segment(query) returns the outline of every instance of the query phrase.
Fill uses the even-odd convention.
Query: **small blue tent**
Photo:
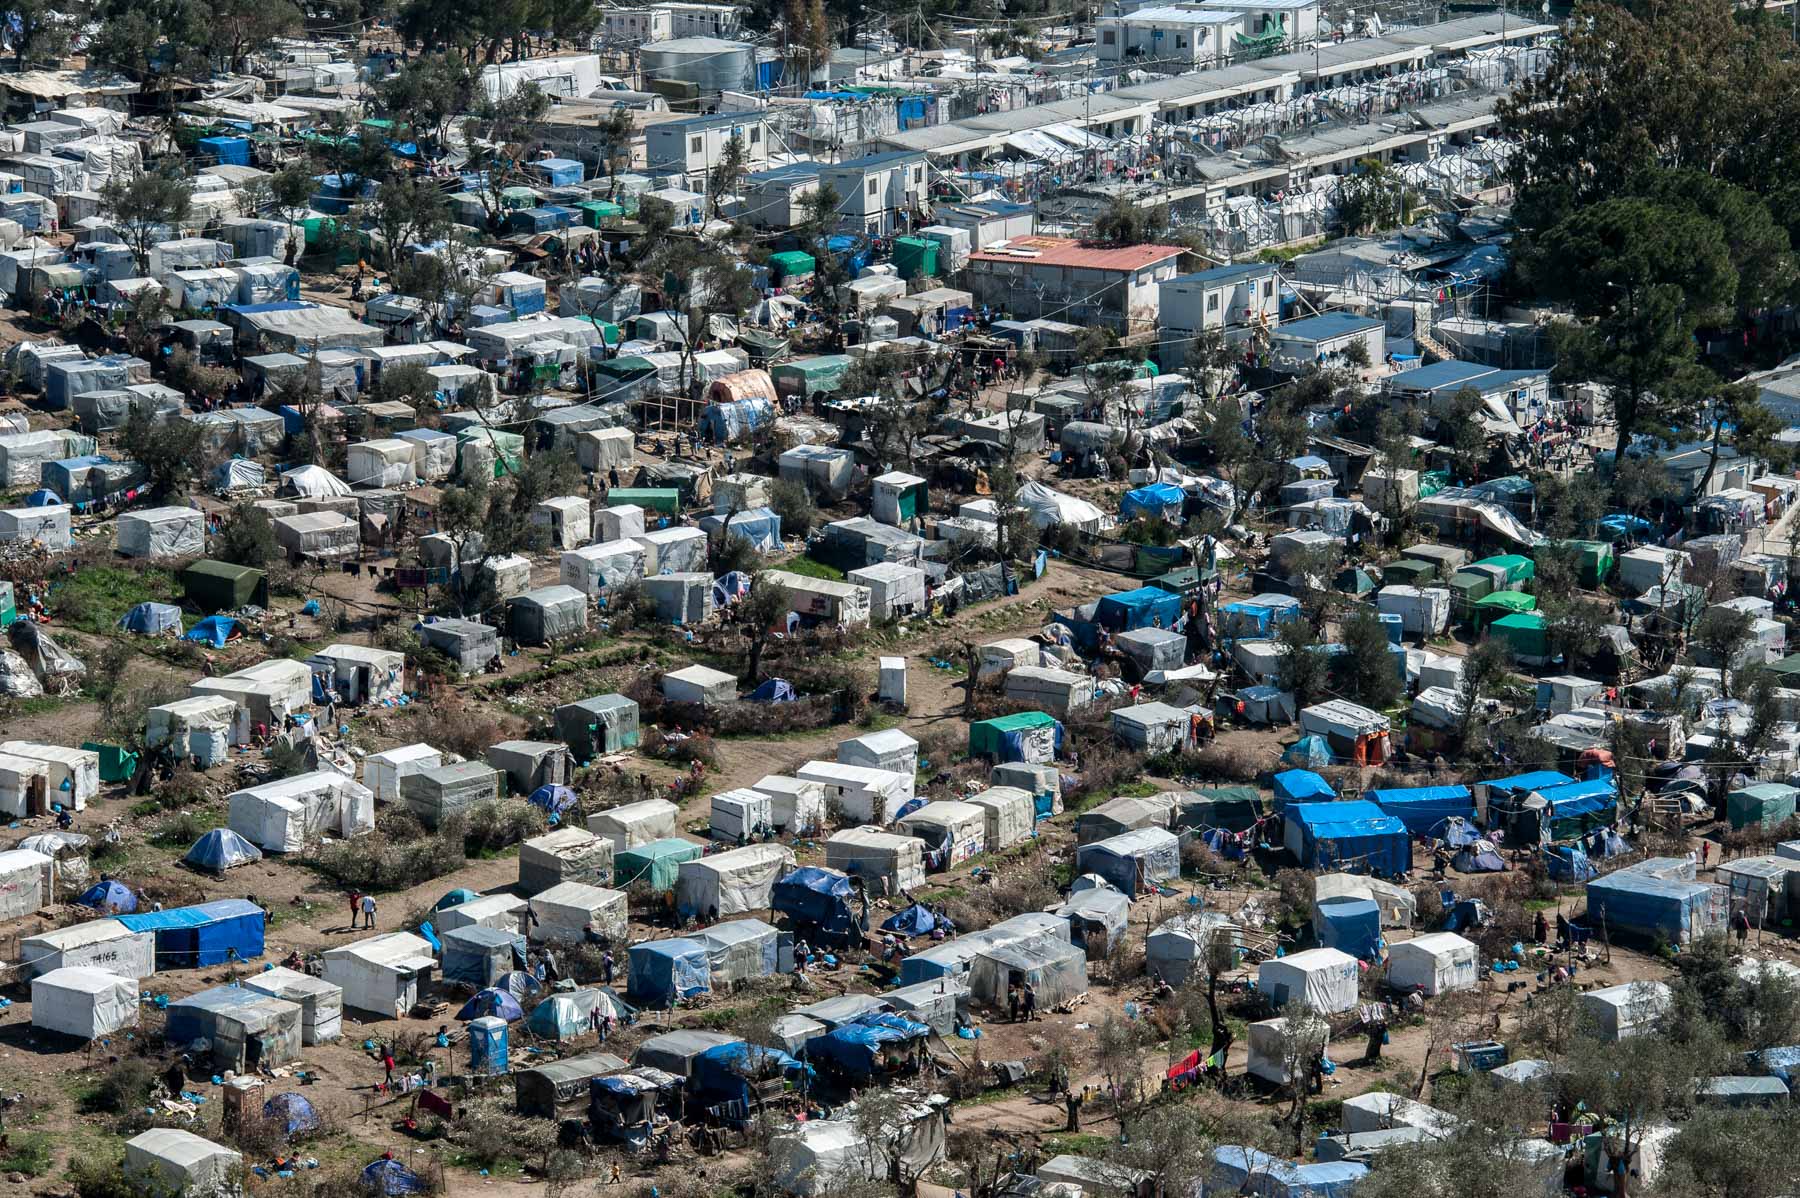
[[[677,938],[634,945],[629,949],[628,994],[647,1005],[669,1006],[676,1000],[710,991],[711,963],[706,945],[691,939]]]
[[[407,1195],[429,1193],[430,1186],[425,1180],[397,1160],[385,1157],[372,1162],[361,1173],[361,1184],[364,1189],[391,1198]]]
[[[1130,521],[1139,517],[1164,519],[1173,522],[1180,522],[1187,496],[1181,487],[1170,483],[1152,483],[1127,492],[1121,501],[1120,516],[1123,521]]]
[[[919,904],[915,904],[892,916],[880,925],[882,931],[896,933],[910,938],[916,936],[929,934],[938,921],[929,909]]]
[[[1287,803],[1318,802],[1329,802],[1335,800],[1336,793],[1329,783],[1317,773],[1304,769],[1290,769],[1275,774],[1272,780],[1274,794],[1278,806]]]
[[[1323,736],[1316,735],[1307,735],[1302,737],[1282,754],[1283,763],[1297,766],[1318,767],[1329,766],[1333,759],[1328,743]]]
[[[130,913],[136,911],[138,903],[136,894],[124,884],[116,880],[107,880],[95,884],[83,893],[77,900],[78,905],[85,906],[107,914]]]
[[[213,615],[202,619],[187,633],[185,639],[196,642],[209,644],[216,648],[223,648],[237,628],[237,622],[233,617]]]
[[[448,892],[434,904],[434,910],[441,910],[473,901],[481,897],[477,892],[464,888],[457,888]]]
[[[579,799],[575,791],[565,786],[554,784],[546,784],[538,788],[531,793],[528,801],[552,815],[560,815],[574,807]]]
[[[1335,949],[1363,960],[1374,960],[1379,954],[1381,941],[1380,908],[1373,900],[1351,896],[1339,896],[1322,900],[1316,905],[1317,925],[1321,946]]]
[[[144,635],[157,635],[172,629],[179,633],[182,629],[182,613],[180,608],[174,605],[145,602],[132,607],[119,621],[118,626],[128,631]]]
[[[806,1054],[811,1061],[832,1066],[849,1076],[870,1076],[876,1072],[887,1046],[923,1040],[932,1033],[929,1026],[896,1014],[875,1012],[862,1016],[823,1035],[810,1038],[806,1044]]]
[[[465,1022],[488,1016],[498,1017],[509,1023],[523,1018],[524,1013],[518,1000],[507,991],[491,987],[478,992],[457,1012],[456,1019]]]
[[[205,833],[193,844],[183,858],[184,862],[194,868],[221,875],[228,869],[262,859],[263,855],[259,848],[230,828],[216,828]]]
[[[65,501],[51,489],[41,488],[30,493],[26,498],[24,507],[36,507],[61,506]]]
[[[286,1092],[276,1095],[264,1103],[263,1112],[265,1119],[278,1119],[286,1135],[290,1137],[319,1129],[320,1121],[313,1104],[303,1096],[292,1092]]]
[[[764,680],[748,697],[749,701],[771,703],[792,702],[797,700],[795,689],[787,680],[776,678]]]
[[[830,943],[838,943],[859,935],[859,931],[852,907],[854,891],[847,876],[839,871],[811,866],[803,866],[778,879],[773,886],[771,904],[774,910],[805,930],[807,937]]]

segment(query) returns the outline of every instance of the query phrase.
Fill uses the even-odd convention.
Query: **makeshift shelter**
[[[794,870],[776,881],[771,894],[771,909],[788,920],[796,929],[797,934],[829,944],[842,944],[859,937],[861,932],[852,904],[855,893],[847,874],[837,870],[808,866]]]
[[[530,896],[566,882],[582,882],[596,885],[610,883],[613,876],[614,847],[612,841],[578,827],[560,827],[540,836],[525,840],[520,849],[519,891]]]
[[[589,595],[599,595],[609,588],[619,587],[644,579],[644,549],[634,540],[620,540],[582,546],[564,552],[561,557],[559,578],[563,584]]]
[[[1368,1165],[1350,1161],[1320,1161],[1304,1164],[1272,1157],[1256,1148],[1226,1144],[1213,1149],[1212,1166],[1204,1193],[1221,1195],[1253,1193],[1269,1198],[1351,1198],[1359,1182],[1370,1173]]]
[[[326,698],[335,692],[339,701],[351,704],[372,703],[382,704],[395,702],[406,690],[404,673],[405,655],[398,651],[334,642],[306,658],[315,678],[315,700]]]
[[[1404,823],[1371,802],[1363,800],[1328,803],[1292,804],[1283,812],[1285,848],[1305,869],[1314,870],[1348,867],[1380,876],[1404,876],[1412,865],[1412,842]]]
[[[971,722],[968,746],[970,756],[986,756],[997,764],[1016,762],[1046,764],[1054,761],[1063,744],[1064,728],[1060,722],[1046,712],[1024,712]]]
[[[1054,1008],[1082,996],[1088,989],[1086,952],[1070,943],[1052,939],[1043,939],[1002,946],[990,946],[979,951],[969,963],[968,981],[972,1000],[997,1008],[1006,1008],[1009,987],[1031,985],[1035,991],[1039,1008]]]
[[[1000,922],[986,929],[964,933],[954,939],[902,958],[900,977],[901,985],[912,985],[943,978],[965,978],[974,956],[988,948],[1005,947],[1042,939],[1068,943],[1071,935],[1070,923],[1062,917],[1043,912],[1029,912]]]
[[[21,979],[29,979],[56,969],[79,967],[98,969],[140,981],[153,975],[157,970],[155,933],[135,931],[113,919],[98,919],[23,938],[19,947]]]
[[[918,760],[918,741],[900,729],[887,729],[845,739],[838,744],[837,760],[841,764],[911,776],[916,773]]]
[[[1390,723],[1384,715],[1343,700],[1332,700],[1301,709],[1298,720],[1302,734],[1324,736],[1335,759],[1358,765],[1381,765],[1391,756]]]
[[[219,1198],[239,1192],[238,1176],[242,1161],[239,1153],[181,1129],[155,1127],[125,1142],[124,1150],[124,1175],[140,1193],[180,1195],[184,1198]]]
[[[126,557],[171,557],[203,554],[205,550],[205,516],[198,509],[184,507],[160,507],[125,512],[117,518],[115,548]]]
[[[1134,897],[1159,888],[1161,883],[1180,876],[1180,846],[1176,836],[1160,827],[1144,827],[1105,839],[1080,846],[1076,853],[1075,869],[1078,874],[1095,873],[1128,896]]]
[[[450,931],[462,928],[480,926],[512,934],[522,934],[528,922],[529,900],[517,897],[509,893],[498,893],[490,895],[481,895],[448,905],[441,903],[436,909],[435,922],[440,931]]]
[[[1607,1041],[1616,1041],[1651,1030],[1671,1003],[1672,993],[1665,983],[1657,981],[1640,981],[1584,992],[1577,997],[1584,1015],[1592,1019],[1600,1038]]]
[[[581,634],[588,626],[588,597],[580,591],[565,585],[555,585],[529,591],[510,600],[507,605],[508,625],[512,636],[522,644],[534,646],[550,645],[558,641]]]
[[[245,988],[298,1005],[301,1010],[301,1043],[308,1046],[332,1042],[340,1037],[342,1028],[343,992],[341,987],[323,979],[284,967],[277,967],[245,976],[241,983]]]
[[[1077,841],[1082,844],[1105,839],[1143,828],[1172,828],[1177,807],[1176,799],[1172,792],[1157,795],[1140,797],[1123,797],[1110,800],[1082,814],[1077,821]]]
[[[0,741],[0,753],[44,763],[50,802],[67,809],[79,812],[85,809],[89,800],[98,797],[101,782],[100,755],[97,751],[24,740]]]
[[[1416,989],[1429,998],[1448,992],[1475,988],[1479,980],[1478,949],[1473,943],[1456,934],[1447,932],[1429,934],[1389,945],[1388,980],[1391,987],[1401,992]]]
[[[218,828],[205,833],[196,840],[182,859],[184,863],[195,869],[221,876],[229,869],[263,859],[263,854],[256,846],[236,832],[228,828]]]
[[[739,788],[712,796],[710,803],[709,835],[712,839],[742,845],[757,837],[765,830],[773,826],[772,808],[769,796],[753,789]]]
[[[530,908],[537,918],[529,922],[527,931],[531,940],[570,943],[583,943],[589,930],[615,943],[623,942],[628,936],[628,907],[626,895],[621,891],[577,881],[564,881],[533,896]]]
[[[401,801],[401,780],[410,774],[441,766],[444,754],[427,744],[417,743],[369,755],[363,759],[363,783],[374,795],[377,801],[389,803]]]
[[[526,938],[516,933],[479,925],[464,925],[440,933],[443,978],[448,982],[459,982],[479,988],[489,987],[515,969],[524,969],[526,962]]]
[[[710,706],[732,702],[737,699],[737,678],[733,675],[701,665],[693,665],[680,670],[666,673],[662,676],[661,687],[664,698],[672,702],[698,703]]]
[[[504,775],[487,764],[480,762],[461,762],[422,769],[400,777],[400,797],[427,828],[435,830],[446,817],[460,813],[480,802],[499,797]]]
[[[185,907],[118,915],[113,918],[132,931],[154,935],[157,970],[194,969],[253,960],[263,954],[266,913],[256,903],[246,899],[222,899]]]
[[[1291,769],[1276,773],[1272,780],[1275,808],[1279,812],[1286,804],[1336,801],[1336,792],[1325,779],[1313,771],[1301,769]]]
[[[1323,1015],[1333,1014],[1351,1009],[1357,1003],[1359,971],[1356,959],[1336,949],[1318,948],[1264,961],[1258,968],[1257,989],[1267,995],[1272,1005],[1278,1008],[1296,999],[1304,1002],[1310,1010]]]
[[[916,778],[914,774],[836,763],[809,761],[796,770],[799,780],[816,782],[822,785],[828,807],[835,807],[843,820],[882,825],[891,822],[915,795]]]
[[[323,978],[342,989],[344,1008],[385,1020],[403,1017],[420,998],[419,984],[438,966],[430,944],[419,937],[402,931],[373,936],[346,946],[323,950]]]
[[[95,884],[82,892],[76,901],[78,905],[109,914],[134,913],[138,904],[137,894],[123,883],[116,880],[106,879]]]
[[[55,855],[26,847],[22,842],[20,847],[0,852],[0,919],[9,919],[34,913],[55,900],[54,883],[57,867]]]
[[[639,735],[639,708],[637,702],[616,694],[605,694],[557,706],[552,714],[557,734],[568,747],[575,762],[584,764],[597,756],[620,753],[637,746]]]
[[[597,1009],[603,1016],[610,1013],[620,1024],[636,1014],[636,1008],[627,1004],[609,987],[586,987],[568,991],[557,991],[545,996],[529,1014],[525,1025],[537,1036],[558,1041],[574,1039],[592,1032],[592,1015]]]
[[[1689,880],[1658,876],[1640,866],[1626,869],[1587,882],[1587,925],[1593,928],[1605,927],[1609,936],[1636,935],[1684,947],[1708,932],[1724,932],[1729,911],[1728,894],[1724,887]]]
[[[680,809],[663,799],[648,799],[593,813],[588,818],[588,831],[613,841],[616,857],[626,850],[675,836]]]
[[[1033,795],[1016,787],[995,786],[969,798],[967,802],[983,811],[985,822],[985,843],[988,852],[1001,851],[1031,836],[1035,825],[1035,801]]]
[[[1107,883],[1093,876],[1078,880],[1066,901],[1050,909],[1052,913],[1069,919],[1071,943],[1085,950],[1090,957],[1104,957],[1126,933],[1132,900]],[[1082,887],[1083,880],[1094,884]]]
[[[958,801],[940,800],[925,804],[896,821],[896,827],[926,844],[925,861],[928,872],[947,869],[985,851],[987,814],[980,808]]]
[[[852,1081],[882,1077],[909,1068],[917,1058],[917,1047],[933,1031],[929,1025],[894,1013],[871,1011],[807,1041],[805,1052],[808,1059]]]
[[[758,844],[682,863],[679,867],[675,890],[677,912],[683,917],[705,917],[709,919],[767,909],[775,880],[793,869],[794,852],[778,844]]]
[[[1448,625],[1451,603],[1451,594],[1447,589],[1435,587],[1419,588],[1394,584],[1383,588],[1376,594],[1376,608],[1379,613],[1400,616],[1403,633],[1414,636],[1429,637],[1442,634]]]
[[[1382,943],[1380,909],[1371,899],[1345,896],[1317,902],[1314,907],[1313,926],[1321,947],[1337,949],[1361,960],[1373,960],[1378,957]]]
[[[1301,1043],[1311,1039],[1322,1048],[1329,1046],[1330,1027],[1323,1019],[1312,1018],[1310,1023],[1290,1031],[1290,1017],[1277,1017],[1248,1024],[1248,1056],[1246,1073],[1277,1087],[1289,1086],[1293,1080],[1287,1065],[1290,1043]]]
[[[478,673],[499,656],[498,630],[488,625],[452,618],[437,618],[416,627],[416,631],[422,643],[445,654],[464,676]]]
[[[234,792],[228,797],[230,829],[266,852],[298,852],[327,833],[346,838],[374,830],[374,797],[371,791],[336,770],[318,770]]]
[[[1235,946],[1241,939],[1241,931],[1221,913],[1214,911],[1198,911],[1175,916],[1163,922],[1148,934],[1145,942],[1146,964],[1149,975],[1174,987],[1181,987],[1197,968],[1203,968],[1209,950],[1220,936],[1228,937]]]
[[[711,971],[711,984],[714,989],[728,989],[740,982],[759,977],[773,977],[777,972],[778,930],[772,925],[754,918],[744,918],[715,924],[694,933],[691,938],[707,948]]]
[[[31,980],[32,1030],[55,1032],[90,1042],[139,1025],[138,980],[91,967],[65,967],[41,973]]]
[[[1399,820],[1410,834],[1442,837],[1447,822],[1452,819],[1461,819],[1474,823],[1477,818],[1477,810],[1471,791],[1464,785],[1373,789],[1364,792],[1363,798],[1372,803],[1384,813]]]
[[[1127,707],[1114,708],[1111,713],[1111,728],[1114,736],[1127,746],[1149,756],[1179,751],[1187,739],[1190,717],[1188,711],[1158,702],[1149,702]]]
[[[710,991],[710,956],[705,945],[693,939],[675,938],[632,945],[629,950],[628,993],[649,1005],[665,1007],[679,999]],[[638,1061],[646,1061],[646,1049],[655,1041],[665,1037],[656,1037],[639,1047]],[[706,1033],[670,1033],[677,1035]]]
[[[768,774],[752,785],[752,789],[767,796],[770,801],[770,818],[775,828],[803,836],[815,834],[823,828],[827,812],[824,785],[819,782]]]
[[[241,1071],[278,1067],[300,1059],[300,1006],[241,987],[221,986],[170,1002],[166,1009],[165,1040],[171,1048],[190,1048],[200,1041],[209,1042],[209,1050],[198,1054],[199,1059],[210,1061],[217,1069]]]
[[[116,626],[139,635],[156,636],[172,631],[178,636],[183,632],[181,607],[173,605],[147,602],[138,604],[121,617]]]
[[[555,1119],[567,1108],[587,1105],[593,1080],[627,1069],[627,1062],[607,1052],[595,1052],[575,1057],[553,1061],[514,1073],[516,1108],[519,1114],[530,1117]],[[596,996],[599,991],[585,991]],[[537,1022],[534,1010],[532,1023]],[[552,1033],[551,1038],[562,1038]],[[582,1028],[587,1026],[584,1018]]]
[[[678,838],[667,838],[646,843],[615,853],[615,885],[623,889],[640,880],[658,893],[673,890],[678,880],[680,867],[684,864],[699,859],[703,851],[699,844]]]
[[[490,746],[486,753],[488,764],[505,774],[513,793],[529,796],[543,786],[562,786],[569,778],[568,748],[557,741],[508,740]]]
[[[1800,791],[1791,786],[1777,783],[1762,783],[1739,788],[1728,793],[1726,805],[1727,817],[1733,830],[1754,826],[1767,829],[1783,823],[1794,816]],[[5,745],[0,743],[0,751],[12,751]]]
[[[895,896],[925,883],[924,850],[922,842],[910,836],[894,835],[873,827],[858,827],[835,832],[825,843],[826,866],[860,878],[869,894]]]

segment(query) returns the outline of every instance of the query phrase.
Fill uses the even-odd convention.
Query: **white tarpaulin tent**
[[[113,919],[98,919],[25,938],[20,945],[21,974],[28,978],[60,968],[82,966],[94,968],[140,980],[156,973],[155,934],[151,931],[134,931]]]
[[[598,594],[605,588],[622,586],[632,581],[644,579],[645,551],[635,540],[626,539],[582,546],[565,552],[561,556],[560,583],[590,595]]]
[[[1258,968],[1257,988],[1278,1008],[1291,1001],[1302,1001],[1312,1010],[1321,1014],[1332,1014],[1351,1009],[1357,1002],[1359,973],[1357,959],[1336,949],[1318,948],[1263,962]]]
[[[116,529],[116,549],[127,557],[161,557],[197,555],[205,553],[205,517],[199,510],[182,507],[161,507],[125,513],[118,518]]]
[[[907,1122],[902,1129],[890,1129],[883,1144],[870,1144],[854,1124],[854,1103],[839,1110],[844,1120],[811,1120],[775,1137],[770,1144],[770,1170],[777,1185],[787,1193],[803,1198],[835,1193],[846,1183],[873,1177],[886,1177],[889,1172],[889,1150],[884,1144],[897,1145],[897,1154],[907,1173],[916,1177],[944,1158],[945,1136],[942,1116],[935,1106],[917,1102],[915,1095],[900,1090],[901,1116]]]
[[[525,841],[520,848],[518,890],[528,896],[549,890],[567,882],[578,882],[593,885],[611,883],[614,871],[614,847],[611,840],[579,827],[564,826]]]
[[[923,885],[925,880],[923,842],[911,836],[898,836],[874,827],[859,827],[836,832],[825,843],[827,867],[861,878],[870,893],[894,896]]]
[[[55,858],[50,855],[30,849],[19,848],[0,852],[0,918],[9,920],[34,913],[54,899]]]
[[[1417,989],[1430,998],[1445,992],[1474,988],[1478,981],[1478,952],[1473,942],[1453,933],[1433,933],[1393,944],[1389,949],[1389,985],[1400,992]]]
[[[1034,523],[1040,530],[1063,523],[1085,532],[1100,532],[1105,517],[1100,508],[1093,504],[1036,482],[1029,482],[1020,487],[1018,493],[1018,503],[1029,512]]]
[[[401,1018],[418,1001],[419,983],[437,964],[431,945],[419,937],[403,932],[381,934],[343,947],[327,949],[323,952],[323,978],[342,989],[344,1007],[385,1019]]]
[[[1652,981],[1622,984],[1587,992],[1579,996],[1583,1011],[1593,1017],[1602,1040],[1618,1040],[1650,1030],[1671,1002],[1672,992],[1665,983]]]
[[[818,782],[823,786],[828,805],[835,805],[844,819],[885,826],[894,819],[900,808],[915,797],[916,778],[914,774],[830,762],[808,761],[795,774],[801,780]]]
[[[374,829],[374,794],[349,777],[331,770],[318,770],[235,792],[229,796],[228,827],[266,852],[297,852],[328,833],[348,838]]]
[[[407,486],[415,482],[416,474],[414,462],[417,446],[412,442],[391,437],[352,444],[347,449],[347,472],[352,486],[379,488]]]
[[[1002,850],[1029,837],[1035,824],[1035,802],[1031,794],[1019,788],[996,785],[968,799],[968,803],[983,810],[986,821],[986,847],[989,852]]]
[[[320,465],[308,465],[281,473],[281,489],[284,493],[306,498],[325,498],[351,496],[352,488]]]
[[[538,919],[528,922],[527,935],[533,941],[583,942],[588,926],[602,936],[621,943],[627,938],[629,925],[627,896],[622,891],[569,880],[533,895],[530,906]]]
[[[240,1192],[237,1172],[241,1164],[241,1154],[184,1130],[169,1128],[155,1128],[128,1140],[125,1145],[124,1173],[141,1193],[178,1195],[182,1198],[219,1198]]]
[[[674,804],[661,799],[649,799],[594,813],[588,817],[588,831],[613,841],[615,853],[675,836],[679,810]]]
[[[84,810],[88,800],[97,797],[100,785],[99,772],[99,754],[94,751],[20,740],[0,741],[0,753],[43,761],[48,767],[48,778],[51,800],[76,811]]]
[[[138,980],[94,968],[78,966],[59,968],[37,976],[31,983],[32,1029],[56,1032],[86,1040],[93,1040],[139,1024]]]
[[[773,883],[794,868],[795,857],[792,851],[778,844],[752,845],[680,864],[675,890],[677,911],[682,917],[701,916],[709,918],[747,914],[770,907]]]
[[[301,1035],[304,1046],[325,1043],[339,1039],[342,1029],[343,990],[336,984],[286,967],[277,967],[245,975],[241,984],[247,989],[292,1003],[301,1008]]]

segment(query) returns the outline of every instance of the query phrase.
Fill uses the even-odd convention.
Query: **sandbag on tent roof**
[[[222,875],[228,869],[262,859],[262,851],[236,832],[228,828],[214,828],[198,838],[183,857],[183,862],[195,868]]]

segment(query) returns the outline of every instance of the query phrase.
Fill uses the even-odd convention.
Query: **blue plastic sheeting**
[[[1222,1146],[1214,1149],[1212,1174],[1205,1188],[1206,1195],[1253,1195],[1257,1198],[1352,1198],[1356,1186],[1370,1172],[1366,1165],[1344,1161],[1301,1164],[1276,1158],[1246,1146]]]
[[[1583,849],[1572,846],[1553,846],[1545,852],[1546,873],[1551,880],[1567,882],[1585,882],[1597,877],[1597,870]]]
[[[1373,900],[1351,897],[1337,897],[1321,901],[1317,907],[1320,925],[1320,939],[1322,947],[1333,948],[1363,960],[1373,960],[1379,955],[1381,940],[1381,914],[1379,906]]]
[[[1181,518],[1186,499],[1186,493],[1182,488],[1170,483],[1153,483],[1127,492],[1121,501],[1120,518],[1127,521],[1140,517],[1163,519],[1177,523]]]
[[[179,633],[182,627],[182,612],[178,606],[149,602],[144,602],[133,607],[118,622],[119,627],[131,632],[149,635],[155,635],[173,629]]]
[[[761,507],[738,512],[728,518],[717,513],[700,519],[700,527],[710,536],[739,536],[760,552],[778,552],[781,548],[781,519],[771,508]]]
[[[1650,536],[1656,532],[1656,526],[1648,520],[1623,513],[1614,513],[1603,516],[1597,526],[1617,539],[1642,539]]]
[[[1274,795],[1277,800],[1284,803],[1294,803],[1335,800],[1336,794],[1328,782],[1317,773],[1303,769],[1291,769],[1275,774],[1272,780]]]
[[[775,422],[776,411],[771,401],[764,396],[750,396],[738,400],[711,403],[702,412],[699,419],[702,435],[710,431],[719,441],[734,442],[744,439],[759,429],[770,426]]]
[[[578,801],[578,794],[568,787],[554,784],[546,784],[533,791],[527,801],[553,815],[559,815],[574,807]]]
[[[1677,879],[1663,879],[1628,869],[1587,882],[1588,926],[1600,927],[1602,919],[1612,932],[1632,932],[1647,936],[1660,935],[1673,944],[1685,943],[1696,933],[1706,931],[1712,888],[1707,884]]]
[[[260,849],[230,828],[217,828],[203,834],[190,848],[183,858],[184,862],[192,867],[217,874],[234,867],[262,859],[263,855]]]
[[[531,171],[542,176],[551,187],[571,186],[582,182],[585,174],[585,166],[581,161],[559,158],[546,158],[527,164]]]
[[[119,921],[134,931],[155,933],[158,970],[202,968],[261,956],[264,950],[265,913],[258,905],[245,899],[228,899],[163,911],[118,916]]]
[[[1576,780],[1559,772],[1546,770],[1531,772],[1500,779],[1481,781],[1475,784],[1487,787],[1491,796],[1498,794],[1527,794],[1534,791],[1570,783]]]
[[[811,1061],[831,1064],[844,1073],[867,1077],[875,1073],[885,1045],[922,1039],[930,1035],[930,1026],[895,1014],[871,1013],[821,1036],[815,1036],[806,1042],[806,1052]]]
[[[287,1092],[276,1095],[264,1103],[263,1112],[265,1119],[277,1119],[288,1136],[319,1130],[320,1124],[318,1114],[310,1101],[297,1093]]]
[[[209,644],[216,648],[223,648],[227,643],[238,622],[230,617],[214,615],[203,618],[186,634],[185,639],[196,642]]]
[[[714,580],[712,596],[715,609],[723,610],[733,602],[747,595],[750,589],[750,575],[737,571],[732,571]]]
[[[1307,765],[1323,767],[1332,764],[1332,755],[1328,743],[1321,735],[1308,735],[1302,737],[1282,754],[1283,763],[1293,765]]]
[[[706,1104],[721,1101],[749,1102],[751,1095],[747,1078],[771,1076],[778,1070],[788,1081],[797,1082],[814,1075],[812,1068],[778,1049],[752,1045],[739,1041],[710,1048],[694,1059],[691,1082],[694,1090]]]
[[[1300,618],[1302,614],[1299,602],[1285,595],[1262,601],[1258,598],[1230,603],[1221,608],[1220,630],[1229,638],[1254,639],[1271,636],[1276,625]]]
[[[219,165],[233,165],[246,166],[250,165],[250,141],[242,137],[213,136],[198,139],[196,143],[199,152],[214,159]]]
[[[397,1160],[381,1158],[365,1167],[359,1177],[363,1190],[393,1198],[403,1195],[429,1193],[430,1185],[422,1178]]]
[[[648,1003],[667,1005],[679,999],[710,991],[710,956],[705,945],[691,939],[678,938],[631,946],[629,950],[628,994]]]
[[[535,994],[541,989],[542,985],[534,975],[521,969],[515,969],[496,979],[491,988],[503,991],[521,1000]]]
[[[1094,622],[1117,633],[1153,626],[1170,630],[1180,614],[1181,599],[1179,595],[1153,587],[1144,587],[1101,597],[1096,606]]]
[[[457,888],[448,892],[434,904],[433,910],[443,910],[450,907],[473,901],[481,897],[477,892],[464,888]]]
[[[827,937],[847,939],[858,932],[852,906],[854,892],[847,876],[837,871],[808,866],[796,869],[773,883],[771,904],[774,911]]]
[[[76,903],[109,914],[133,913],[137,907],[137,896],[129,887],[115,880],[108,880],[96,884],[81,894]]]
[[[1786,1046],[1767,1049],[1758,1054],[1756,1059],[1768,1075],[1777,1078],[1792,1087],[1800,1078],[1800,1046]]]
[[[487,988],[476,993],[457,1013],[456,1019],[465,1022],[488,1016],[500,1018],[509,1023],[523,1018],[524,1013],[518,1000],[509,992],[496,988]]]
[[[909,937],[929,934],[938,921],[929,909],[919,904],[915,904],[892,916],[880,925],[882,931],[896,933]]]
[[[791,683],[784,679],[773,678],[763,681],[748,697],[750,701],[771,703],[792,702],[797,700],[797,695]]]
[[[1367,800],[1289,806],[1283,814],[1286,821],[1299,823],[1302,869],[1334,869],[1343,866],[1384,877],[1405,874],[1412,865],[1412,842],[1404,823]]]
[[[26,498],[25,507],[41,507],[62,505],[64,501],[55,491],[45,488],[40,488],[30,493]]]
[[[1601,806],[1611,806],[1616,798],[1616,787],[1610,780],[1571,781],[1558,785],[1542,786],[1537,788],[1537,793],[1554,806],[1559,806],[1579,800],[1603,800]]]
[[[1400,820],[1409,833],[1439,835],[1447,819],[1458,818],[1473,821],[1478,817],[1471,791],[1463,785],[1426,787],[1377,789],[1366,791],[1364,797],[1386,813]]]

